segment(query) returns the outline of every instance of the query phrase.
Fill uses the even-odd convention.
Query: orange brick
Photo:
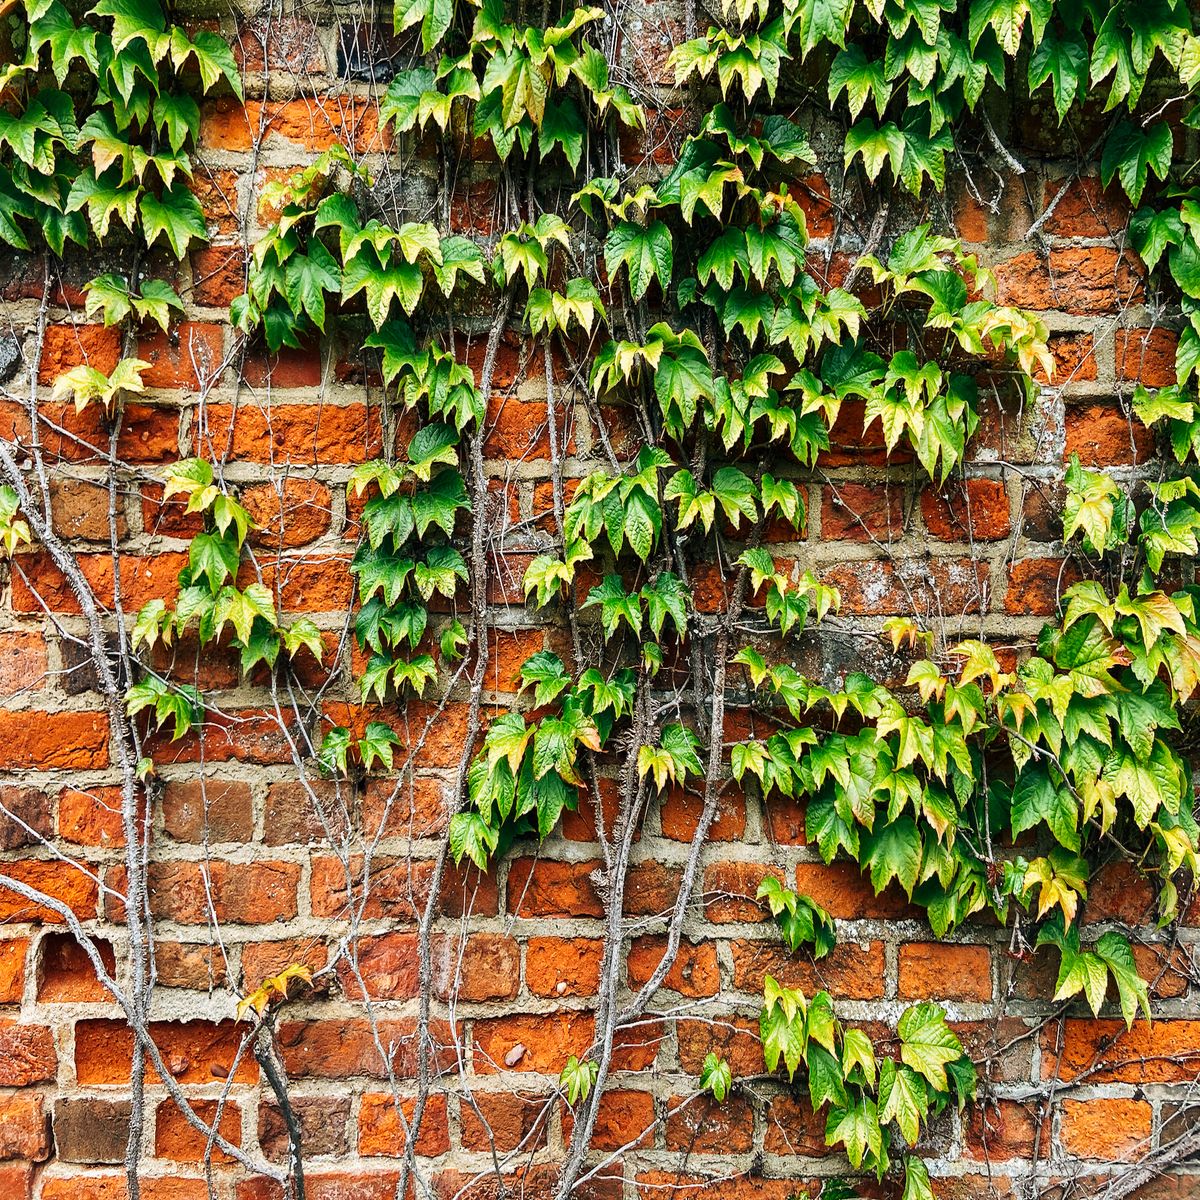
[[[985,946],[927,943],[906,943],[899,948],[899,995],[905,999],[957,1000],[986,1002],[992,999],[991,958],[990,950]]]

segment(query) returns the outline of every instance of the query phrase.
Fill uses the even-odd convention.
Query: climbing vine
[[[522,6],[400,0],[393,24],[416,55],[379,97],[379,119],[392,137],[443,136],[448,157],[473,137],[499,160],[507,213],[496,236],[478,240],[381,201],[369,161],[338,145],[261,195],[278,218],[251,249],[245,287],[228,314],[240,348],[297,349],[350,329],[377,358],[385,399],[383,452],[351,470],[347,502],[360,508],[350,635],[362,657],[353,719],[310,705],[295,757],[341,786],[400,773],[404,738],[390,706],[467,688],[470,716],[438,878],[450,861],[488,872],[518,843],[545,841],[583,800],[599,812],[602,783],[620,795],[613,822],[599,823],[606,932],[594,1045],[562,1065],[561,1089],[575,1116],[557,1194],[582,1182],[619,1032],[642,1016],[674,963],[705,840],[729,787],[803,801],[806,838],[824,860],[856,863],[877,892],[896,883],[941,938],[982,912],[1010,929],[1013,954],[1057,948],[1056,1002],[1080,997],[1098,1014],[1112,989],[1127,1025],[1151,1012],[1128,939],[1112,930],[1085,944],[1078,914],[1098,865],[1119,851],[1155,882],[1161,923],[1178,918],[1180,882],[1198,870],[1193,781],[1180,719],[1200,680],[1200,590],[1190,580],[1200,526],[1200,195],[1181,159],[1184,130],[1200,127],[1200,42],[1186,1],[736,0],[698,37],[694,2],[670,62],[675,82],[703,113],[668,170],[623,173],[619,140],[645,128],[645,112],[605,52],[605,9],[545,7],[537,25]],[[980,138],[1011,160],[987,114],[1005,96],[1050,100],[1057,119],[1102,109],[1094,157],[1134,206],[1129,242],[1180,316],[1175,385],[1135,390],[1131,410],[1174,460],[1157,478],[1121,483],[1072,459],[1064,473],[1063,539],[1081,574],[1029,652],[1018,655],[914,612],[868,630],[908,664],[905,679],[808,677],[789,661],[840,613],[839,590],[779,545],[778,530],[806,527],[805,487],[836,425],[854,421],[939,487],[960,474],[985,402],[1031,404],[1054,367],[1043,322],[998,300],[989,268],[939,231],[930,203]],[[188,186],[205,95],[243,92],[238,66],[222,37],[169,24],[156,0],[105,0],[84,12],[55,0],[24,0],[0,88],[0,239],[15,250],[119,247],[128,266],[87,283],[84,312],[124,331],[126,353],[110,372],[77,365],[55,380],[51,397],[101,409],[115,448],[126,400],[144,390],[137,329],[170,326],[184,301],[149,268],[155,249],[180,260],[206,238],[203,210]],[[125,670],[108,678],[113,736],[122,743],[129,890],[144,887],[142,797],[153,787],[159,730],[178,741],[205,721],[206,696],[154,668],[153,650],[186,637],[236,650],[242,671],[290,684],[330,651],[311,619],[289,619],[250,551],[253,519],[215,463],[196,457],[169,465],[160,481],[199,520],[173,602],[154,600],[117,626]],[[975,1069],[939,1007],[923,999],[899,1015],[894,1056],[836,1013],[828,992],[807,994],[766,977],[760,1029],[766,1070],[806,1079],[810,1102],[854,1170],[902,1176],[905,1200],[933,1197],[927,1167],[911,1149],[930,1119],[975,1097]],[[553,511],[521,582],[530,618],[564,627],[564,642],[523,662],[514,709],[490,713],[483,700],[491,616],[484,542],[495,511],[482,461],[497,346],[511,322],[544,363]],[[640,988],[622,988],[622,902],[639,822],[668,789],[690,790],[701,802],[661,958]],[[817,126],[865,200],[852,265],[829,287],[811,261],[803,178],[821,157]],[[9,555],[34,539],[69,557],[50,520],[48,494],[10,444],[0,444],[0,533]],[[836,945],[836,922],[811,898],[768,880],[759,891],[790,952],[822,957]],[[274,1014],[313,973],[294,964],[241,1001],[261,1062],[271,1062]],[[150,1059],[148,913],[130,903],[132,992],[118,993]],[[566,477],[565,412],[585,412],[607,466],[575,481]],[[254,1162],[189,1109],[216,1146],[248,1166],[302,1187],[298,1137],[288,1171]],[[429,1023],[434,886],[418,928],[422,1018]],[[697,1086],[722,1102],[738,1084],[726,1060],[710,1054]],[[428,1095],[430,1046],[420,1040],[422,1095],[407,1123],[410,1166]],[[93,608],[89,637],[101,657],[111,622]],[[471,337],[487,339],[481,371],[465,362]],[[444,211],[454,164],[442,162]],[[699,595],[723,580],[718,604]]]

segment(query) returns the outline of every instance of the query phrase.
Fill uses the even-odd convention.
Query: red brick
[[[360,1076],[376,1079],[387,1079],[387,1072],[380,1058],[375,1038],[377,1033],[382,1045],[392,1053],[392,1070],[399,1079],[414,1076],[418,1059],[417,1039],[414,1020],[379,1020],[375,1032],[366,1018],[354,1018],[285,1022],[280,1026],[279,1041],[285,1066],[290,1076],[329,1079],[350,1079]],[[452,1069],[456,1061],[452,1050],[453,1040],[446,1024],[434,1021],[427,1032],[435,1044],[431,1059],[434,1069]]]
[[[1082,908],[1081,917],[1083,923],[1118,921],[1131,926],[1153,924],[1155,893],[1148,879],[1132,863],[1119,859],[1102,866],[1089,881],[1087,899]]]
[[[77,365],[86,364],[106,375],[111,374],[121,357],[121,341],[119,329],[90,324],[47,325],[45,332],[38,372],[39,383],[52,385],[58,377]]]
[[[207,864],[207,888],[201,864],[192,862],[152,863],[147,877],[152,915],[184,924],[206,924],[215,916],[222,923],[263,924],[295,917],[297,912],[296,898],[300,872],[298,863],[259,861],[247,864],[214,861]]]
[[[1068,182],[1066,190],[1053,212],[1042,227],[1047,234],[1070,237],[1105,238],[1123,234],[1129,215],[1129,204],[1115,182],[1107,189],[1103,189],[1097,177],[1078,177]],[[1064,183],[1061,179],[1046,180],[1044,191],[1044,202],[1047,206],[1056,198]]]
[[[986,1002],[992,999],[991,954],[986,946],[946,944],[906,943],[899,948],[899,996],[904,999],[960,1000]]]
[[[769,918],[767,911],[754,897],[763,879],[769,875],[782,880],[782,872],[777,868],[746,862],[724,862],[712,864],[705,871],[704,878],[705,908],[708,919],[717,924],[749,922],[754,923],[763,922]]]
[[[98,978],[90,958],[71,933],[50,933],[43,938],[40,945],[40,966],[38,982],[38,1000],[42,1003],[66,1002],[70,1003],[111,1001],[112,997]],[[93,938],[94,945],[109,977],[115,979],[115,956],[111,943],[105,939]]]
[[[246,278],[245,257],[240,247],[211,246],[197,251],[192,255],[193,273],[193,294],[196,304],[207,307],[226,308],[245,290]]]
[[[328,487],[316,480],[288,476],[277,483],[258,484],[244,489],[240,499],[259,527],[250,536],[255,545],[278,549],[295,548],[316,540],[328,531],[331,521],[331,497]]]
[[[51,1148],[47,1118],[43,1106],[43,1098],[39,1095],[32,1096],[17,1094],[0,1098],[0,1159],[7,1160],[20,1159],[29,1162],[39,1162],[49,1157]]]
[[[159,1104],[155,1117],[155,1154],[160,1158],[183,1162],[201,1162],[205,1157],[208,1138],[188,1122],[179,1108],[171,1099]],[[219,1134],[232,1145],[240,1146],[241,1113],[237,1104],[227,1100],[220,1115]],[[192,1100],[191,1105],[196,1114],[210,1127],[217,1118],[217,1102],[210,1100]],[[214,1148],[211,1160],[216,1163],[228,1163],[233,1161],[226,1153]]]
[[[716,1023],[705,1020],[679,1019],[676,1024],[680,1068],[693,1075],[699,1075],[708,1052],[715,1052],[728,1061],[734,1077],[758,1074],[763,1071],[763,1059],[758,1020],[735,1017]]]
[[[1152,1107],[1143,1100],[1106,1098],[1094,1098],[1084,1101],[1067,1100],[1063,1103],[1060,1135],[1064,1150],[1078,1157],[1111,1161],[1137,1159],[1149,1151],[1152,1120]]]
[[[824,582],[840,590],[843,613],[879,616],[920,612],[928,610],[957,614],[975,613],[986,607],[989,588],[989,571],[986,563],[964,559],[920,559],[844,563],[825,572]]]
[[[1035,1101],[1027,1104],[1005,1099],[988,1101],[971,1107],[965,1132],[964,1147],[968,1156],[975,1159],[998,1161],[1010,1159],[1030,1160],[1041,1148],[1038,1133],[1038,1106]]]
[[[441,938],[434,945],[434,986],[438,996],[448,1000],[453,992],[460,1001],[484,1002],[514,999],[519,991],[520,973],[520,946],[515,939],[505,935],[476,931],[465,940],[458,938]]]
[[[921,493],[921,506],[924,523],[931,536],[945,541],[987,541],[1007,538],[1011,531],[1008,494],[1002,482],[988,479],[972,479],[952,483],[940,494],[929,488]]]
[[[694,1153],[746,1153],[753,1147],[753,1113],[748,1100],[739,1096],[730,1097],[719,1106],[711,1097],[703,1097],[683,1106],[684,1097],[673,1097],[669,1103],[672,1111],[666,1122],[665,1136],[668,1149]]]
[[[213,1022],[195,1020],[183,1022],[155,1021],[149,1024],[148,1033],[160,1050],[165,1065],[182,1085],[201,1085],[232,1078],[235,1083],[252,1083],[258,1078],[258,1070],[252,1055],[242,1054],[235,1071],[234,1064],[244,1026],[231,1021]],[[75,1067],[77,1080],[82,1085],[122,1085],[128,1088],[134,1039],[133,1034],[123,1018],[79,1020],[75,1027]],[[148,1067],[148,1080],[157,1079],[154,1071]]]
[[[115,787],[97,787],[85,790],[65,789],[59,796],[58,830],[63,839],[76,844],[104,848],[122,848],[125,844],[122,814],[122,789]]]
[[[1069,1018],[1062,1022],[1063,1035],[1060,1056],[1057,1038],[1057,1025],[1051,1024],[1042,1034],[1042,1078],[1052,1078],[1057,1071],[1066,1083],[1087,1072],[1089,1085],[1110,1082],[1149,1083],[1189,1082],[1195,1077],[1200,1058],[1200,1021],[1176,1020],[1136,1021],[1130,1030],[1119,1020],[1096,1020]]]
[[[13,1020],[0,1021],[0,1087],[21,1087],[39,1083],[53,1082],[56,1077],[58,1062],[52,1030],[47,1026],[19,1023]]]
[[[1134,258],[1105,247],[1072,248],[1051,251],[1047,260],[1035,251],[1025,252],[995,268],[998,300],[1002,303],[1039,311],[1061,309],[1071,313],[1092,314],[1112,313],[1139,299],[1143,289]]]
[[[327,963],[328,953],[326,947],[310,938],[296,937],[267,942],[247,943],[242,947],[241,960],[243,990],[247,992],[254,990],[266,979],[280,974],[291,965],[306,966],[312,973],[322,970]],[[288,997],[309,997],[324,984],[315,980],[311,986],[294,980],[289,986]]]
[[[1093,334],[1053,334],[1047,342],[1055,365],[1053,382],[1056,387],[1063,387],[1077,382],[1094,381],[1097,377],[1097,369],[1095,339]],[[1040,382],[1051,382],[1039,366],[1034,377]]]
[[[35,1169],[33,1165],[28,1163],[12,1163],[10,1164],[0,1164],[0,1192],[9,1200],[33,1200],[34,1175]],[[71,1200],[88,1200],[75,1191]],[[43,1189],[43,1197],[50,1195]]]
[[[400,1106],[405,1120],[402,1126],[393,1095],[368,1093],[362,1097],[358,1118],[358,1152],[366,1156],[403,1157],[408,1138],[406,1130],[410,1129],[415,1110],[415,1100],[402,1100]],[[450,1146],[447,1116],[446,1097],[438,1095],[428,1097],[414,1151],[421,1156],[435,1156],[446,1152]]]
[[[603,906],[590,877],[593,872],[602,869],[600,862],[567,863],[544,859],[521,858],[514,861],[509,868],[507,884],[508,911],[520,917],[599,917],[603,915]]]
[[[27,900],[2,884],[5,877],[16,880],[65,905],[81,919],[86,920],[95,916],[99,888],[95,881],[81,871],[54,860],[27,860],[0,863],[0,922],[21,922],[60,923],[63,919],[54,909]]]
[[[825,1142],[825,1113],[815,1114],[807,1098],[779,1095],[772,1098],[766,1108],[766,1127],[764,1147],[769,1154],[821,1158],[837,1152]]]
[[[224,354],[222,328],[216,325],[193,322],[183,322],[165,332],[159,330],[138,340],[137,356],[151,364],[141,375],[144,386],[156,388],[181,388],[194,389],[214,380],[222,366]]]
[[[357,976],[349,962],[344,960],[338,964],[338,973],[347,996],[361,1000],[364,986],[370,999],[402,1000],[415,998],[419,993],[417,942],[416,933],[390,932],[378,936],[360,937],[356,942]]]
[[[241,22],[237,37],[231,43],[239,70],[248,75],[262,74],[266,69],[298,74],[322,73],[325,65],[318,38],[316,23],[302,16],[276,16],[271,21],[259,15]]]
[[[378,456],[382,449],[379,411],[361,404],[346,405],[273,403],[268,411],[252,403],[242,403],[234,418],[230,407],[223,405],[210,405],[207,410],[207,428],[198,438],[198,453],[203,453],[210,444],[223,452],[227,445],[230,459],[257,462],[304,464],[355,463]]]
[[[899,485],[865,485],[853,483],[828,484],[823,490],[821,516],[821,536],[824,541],[889,542],[902,538],[904,531],[903,487]]]
[[[25,938],[7,938],[0,941],[0,1004],[15,1004],[20,1003],[24,986],[26,956],[28,951],[29,943]]]
[[[38,689],[47,668],[46,644],[44,636],[39,632],[6,631],[0,637],[0,696],[10,697],[20,692]]]
[[[195,844],[199,843],[248,842],[252,837],[254,820],[252,795],[249,785],[243,782],[215,779],[168,781],[163,792],[162,807],[164,827],[169,836],[178,841]]]
[[[604,943],[600,939],[577,938],[539,937],[530,939],[526,948],[525,980],[530,992],[537,996],[552,998],[563,996],[592,996],[596,994],[599,982]]]
[[[1170,386],[1176,384],[1176,351],[1178,339],[1176,334],[1166,329],[1157,328],[1150,330],[1118,330],[1115,335],[1114,352],[1117,377],[1122,380],[1139,382],[1150,388]]]
[[[510,463],[549,458],[550,446],[547,406],[544,400],[519,400],[512,396],[497,396],[494,401],[495,410],[488,414],[487,435],[484,445],[484,457],[504,460]],[[564,438],[564,430],[559,429],[559,446],[572,455],[575,451],[573,438]]]
[[[649,1093],[623,1088],[614,1088],[606,1091],[595,1122],[591,1144],[596,1150],[617,1151],[632,1143],[644,1147],[653,1146],[656,1121],[654,1099]],[[567,1124],[564,1119],[564,1137]]]
[[[393,1200],[398,1188],[399,1174],[374,1168],[366,1172],[305,1173],[305,1200]],[[238,1182],[234,1194],[235,1200],[285,1200],[283,1189],[273,1181],[261,1177]]]
[[[127,610],[133,612],[155,599],[172,600],[178,592],[178,574],[187,564],[187,554],[166,552],[155,555],[123,555],[121,559],[121,597]],[[79,613],[79,603],[67,580],[53,564],[46,553],[39,551],[29,556],[24,565],[25,576],[13,575],[13,604],[14,611],[39,615],[48,609],[52,612]],[[112,557],[109,553],[79,553],[75,560],[101,604],[111,607],[115,593]],[[34,583],[36,594],[25,577]]]
[[[211,238],[235,238],[240,230],[241,205],[238,196],[239,173],[230,169],[214,168],[201,161],[196,164],[197,169],[191,183],[191,188],[204,211],[207,230]],[[193,260],[193,265],[204,251],[200,250]]]
[[[885,960],[883,943],[874,940],[863,945],[851,941],[839,942],[826,957],[813,961],[807,954],[792,955],[775,938],[764,941],[736,941],[732,943],[735,989],[761,995],[765,975],[770,974],[786,986],[797,987],[807,995],[824,989],[836,998],[859,999],[879,999],[885,994]]]
[[[594,1031],[594,1019],[590,1013],[557,1012],[541,1015],[521,1014],[476,1020],[474,1027],[474,1063],[476,1072],[486,1074],[507,1070],[557,1075],[572,1054],[582,1058],[590,1046]]]
[[[1005,611],[1011,614],[1049,616],[1057,611],[1062,593],[1079,579],[1078,569],[1060,559],[1032,558],[1011,562],[1005,600]]]
[[[124,1176],[110,1174],[86,1175],[75,1169],[68,1178],[57,1177],[45,1178],[42,1183],[41,1200],[128,1200]],[[203,1179],[172,1176],[153,1177],[139,1180],[142,1200],[208,1200],[209,1192]]]
[[[474,1089],[472,1097],[459,1100],[461,1142],[465,1149],[506,1152],[522,1147],[528,1150],[536,1149],[545,1143],[546,1129],[550,1108],[544,1097],[524,1093],[492,1092]]]
[[[410,777],[400,780],[368,780],[362,803],[362,821],[364,836],[373,839],[385,821],[382,836],[412,838],[435,836],[447,827],[449,816],[445,785],[441,779],[422,776]]]
[[[0,770],[32,769],[94,769],[108,766],[108,721],[103,713],[83,711],[50,713],[0,712]]]
[[[695,943],[681,938],[678,953],[661,986],[687,996],[704,997],[716,995],[720,988],[720,973],[717,961],[715,945],[710,942]],[[640,987],[647,982],[658,967],[667,948],[666,937],[649,936],[636,939],[631,945],[626,963],[630,987]]]
[[[206,945],[193,945],[160,939],[155,940],[155,956],[159,986],[204,991],[209,991],[223,985],[226,979],[225,960],[218,948]]]
[[[690,843],[695,834],[705,805],[703,796],[676,786],[670,786],[662,799],[660,811],[660,827],[663,836],[678,841]],[[728,789],[719,797],[716,813],[707,833],[706,840],[716,842],[741,840],[745,833],[746,817],[745,797],[739,792]]]
[[[869,877],[861,873],[855,865],[836,862],[828,865],[822,864],[800,863],[796,869],[796,888],[799,893],[809,896],[836,918],[847,919],[879,918],[884,919],[906,918],[917,914],[917,910],[906,901],[904,895],[895,884],[890,884],[878,897],[874,894]]]
[[[1067,407],[1066,418],[1065,460],[1077,454],[1083,467],[1126,465],[1145,462],[1154,456],[1154,434],[1132,417],[1128,417],[1115,405],[1101,403]]]

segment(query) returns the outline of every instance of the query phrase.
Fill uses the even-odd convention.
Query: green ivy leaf
[[[645,294],[652,279],[657,281],[664,291],[670,284],[673,268],[672,239],[670,231],[663,222],[656,220],[645,228],[628,221],[621,221],[613,228],[605,242],[605,265],[610,276],[615,276],[623,264],[627,269],[632,298],[637,301]]]
[[[160,199],[149,192],[142,192],[139,208],[146,245],[151,246],[163,235],[178,259],[184,258],[192,239],[203,241],[208,240],[203,211],[194,194],[181,184],[164,189]]]
[[[1173,141],[1170,126],[1164,121],[1156,122],[1147,129],[1129,121],[1121,121],[1106,140],[1101,160],[1101,181],[1107,187],[1114,177],[1119,177],[1122,187],[1134,205],[1139,203],[1151,172],[1160,180],[1165,179],[1171,163]]]

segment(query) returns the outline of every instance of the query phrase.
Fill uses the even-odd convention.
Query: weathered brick
[[[224,356],[222,327],[211,324],[184,321],[164,332],[160,331],[142,337],[138,342],[137,356],[151,365],[142,374],[142,381],[146,387],[196,389],[214,380],[222,368]]]
[[[867,485],[852,483],[829,484],[823,489],[821,513],[821,535],[825,541],[886,542],[897,540],[904,534],[904,492],[902,486],[891,484]]]
[[[599,917],[603,915],[603,907],[591,878],[592,873],[601,868],[599,862],[568,863],[545,859],[520,858],[514,861],[509,868],[507,884],[507,906],[509,912],[521,917]]]
[[[15,1004],[20,1002],[24,986],[25,966],[29,945],[28,938],[11,937],[0,940],[0,1004]]]
[[[175,840],[187,843],[203,843],[249,842],[253,833],[253,801],[250,787],[244,782],[215,779],[189,779],[167,782],[163,793],[162,810],[165,830]]]
[[[579,938],[535,937],[529,940],[526,947],[525,980],[531,993],[541,997],[580,996],[595,996],[599,982],[603,942],[597,939]]]
[[[56,1100],[53,1111],[53,1130],[56,1158],[61,1162],[89,1165],[122,1163],[125,1156],[132,1102],[125,1100],[113,1100],[90,1097],[63,1097]]]
[[[1121,380],[1139,382],[1150,388],[1172,386],[1176,381],[1176,350],[1178,339],[1176,334],[1166,329],[1158,328],[1150,330],[1133,329],[1116,331],[1114,353],[1117,376]]]
[[[1031,250],[995,267],[998,295],[1000,302],[1038,311],[1061,309],[1069,313],[1099,314],[1116,312],[1142,296],[1142,283],[1132,256],[1104,247],[1073,247],[1051,251],[1047,259]]]
[[[484,1091],[477,1088],[470,1099],[465,1097],[459,1101],[460,1136],[464,1149],[508,1152],[522,1146],[532,1149],[545,1144],[546,1128],[551,1107],[544,1097],[526,1093],[503,1091]]]
[[[1089,404],[1069,407],[1066,414],[1066,431],[1065,454],[1067,459],[1077,454],[1084,467],[1114,466],[1145,462],[1154,456],[1154,434],[1133,417],[1125,415],[1118,406],[1109,404]]]
[[[758,923],[769,919],[769,914],[764,906],[754,898],[758,888],[766,876],[770,875],[782,881],[782,873],[779,869],[746,862],[723,862],[714,864],[705,869],[704,880],[705,908],[708,919],[717,924],[740,922]]]
[[[47,1026],[0,1020],[0,1087],[23,1087],[31,1084],[52,1082],[56,1076],[58,1061],[52,1030]]]
[[[934,538],[947,541],[989,541],[1007,538],[1010,532],[1009,501],[1003,482],[987,479],[970,479],[950,484],[941,494],[928,487],[921,494],[921,510],[926,529]]]
[[[823,958],[813,961],[804,956],[794,956],[774,938],[766,941],[734,941],[731,946],[734,970],[734,987],[741,991],[761,994],[765,975],[770,974],[785,986],[799,987],[807,996],[818,990],[826,990],[835,998],[862,999],[882,998],[885,993],[885,960],[883,943],[876,940],[861,944],[842,940]]]
[[[101,712],[74,712],[36,713],[0,712],[0,769],[10,770],[29,769],[45,770],[58,768],[73,769],[103,768],[108,765],[108,720]]]
[[[215,861],[207,864],[207,871],[199,862],[153,863],[147,875],[151,912],[158,917],[186,924],[207,924],[211,919],[238,924],[263,924],[295,917],[297,910],[297,888],[301,870],[295,863],[258,861],[248,864]]]
[[[98,977],[91,959],[71,933],[49,933],[42,938],[39,946],[40,956],[37,993],[40,1003],[110,1002],[113,998]],[[111,942],[101,938],[93,938],[93,944],[109,977],[115,979],[115,956]]]
[[[584,1056],[593,1038],[594,1020],[590,1014],[571,1011],[537,1015],[518,1014],[477,1020],[473,1026],[475,1071],[486,1073],[508,1070],[522,1072],[533,1071],[545,1074],[557,1074],[570,1055]]]
[[[346,1155],[350,1144],[349,1127],[351,1108],[350,1097],[338,1098],[323,1096],[289,1096],[289,1104],[300,1127],[302,1148],[305,1159]],[[286,1162],[289,1152],[288,1130],[282,1112],[276,1103],[265,1101],[259,1107],[258,1140],[264,1154],[274,1162]]]
[[[361,404],[346,405],[272,403],[269,411],[253,403],[243,403],[234,414],[228,406],[215,404],[208,406],[206,427],[198,432],[201,445],[228,446],[229,457],[234,460],[280,464],[353,463],[378,456],[382,446],[378,411]]]
[[[147,1030],[159,1048],[165,1065],[182,1085],[201,1084],[232,1078],[235,1083],[250,1083],[258,1078],[258,1068],[252,1056],[244,1054],[233,1068],[242,1031],[234,1021],[212,1022],[194,1020],[185,1022],[151,1021]],[[79,1020],[75,1027],[75,1068],[78,1081],[83,1085],[128,1085],[134,1040],[133,1033],[121,1018]],[[148,1081],[156,1078],[152,1068],[148,1067]]]
[[[94,879],[82,871],[66,866],[55,860],[24,860],[0,863],[0,877],[13,879],[66,906],[77,916],[85,920],[95,916],[99,889]],[[51,924],[61,923],[64,919],[55,908],[26,899],[11,889],[0,886],[0,922],[37,922]]]
[[[106,375],[111,374],[121,357],[120,333],[118,329],[86,324],[48,325],[44,337],[38,371],[39,383],[52,385],[58,377],[77,365],[86,364]]]
[[[720,973],[717,961],[715,944],[710,942],[695,943],[682,938],[674,961],[664,979],[663,986],[687,996],[704,997],[716,995],[720,988]],[[631,944],[626,964],[629,983],[633,987],[639,987],[647,982],[658,967],[667,948],[665,937],[650,936],[636,939]]]
[[[899,949],[899,995],[905,999],[957,1000],[986,1002],[992,999],[991,954],[987,946],[926,943],[905,943]]]
[[[209,1138],[186,1120],[182,1112],[172,1099],[158,1104],[155,1115],[155,1154],[160,1158],[183,1162],[199,1162],[205,1159]],[[217,1101],[193,1100],[191,1104],[194,1113],[211,1128],[215,1125],[220,1136],[234,1146],[240,1146],[241,1113],[238,1105],[230,1100],[226,1102],[218,1115]],[[227,1153],[214,1147],[211,1154],[213,1163],[228,1163],[234,1161]]]
[[[250,534],[254,544],[268,548],[282,549],[299,547],[316,540],[329,530],[332,517],[330,490],[317,480],[288,476],[277,484],[260,484],[244,489],[240,499],[259,527]]]
[[[399,1157],[405,1153],[416,1101],[401,1101],[399,1114],[395,1099],[391,1094],[369,1094],[362,1097],[358,1115],[358,1150],[361,1155]],[[446,1100],[444,1096],[435,1095],[430,1097],[422,1115],[422,1121],[414,1149],[419,1156],[435,1156],[446,1152],[450,1148]]]
[[[719,1105],[710,1097],[704,1097],[682,1108],[683,1097],[675,1097],[670,1102],[671,1109],[678,1109],[667,1119],[665,1135],[668,1148],[693,1153],[744,1153],[752,1147],[754,1127],[752,1110],[746,1098],[736,1095]]]
[[[1084,1101],[1063,1101],[1061,1135],[1064,1150],[1081,1158],[1134,1161],[1149,1151],[1153,1111],[1145,1100],[1106,1098],[1095,1098]]]
[[[60,793],[58,804],[58,830],[61,837],[70,842],[80,845],[104,848],[119,848],[125,845],[122,809],[122,791],[115,787],[97,787],[84,790],[69,788]]]
[[[44,1110],[42,1096],[17,1094],[0,1098],[0,1160],[25,1160],[29,1162],[40,1162],[50,1156],[50,1143],[47,1117]]]

